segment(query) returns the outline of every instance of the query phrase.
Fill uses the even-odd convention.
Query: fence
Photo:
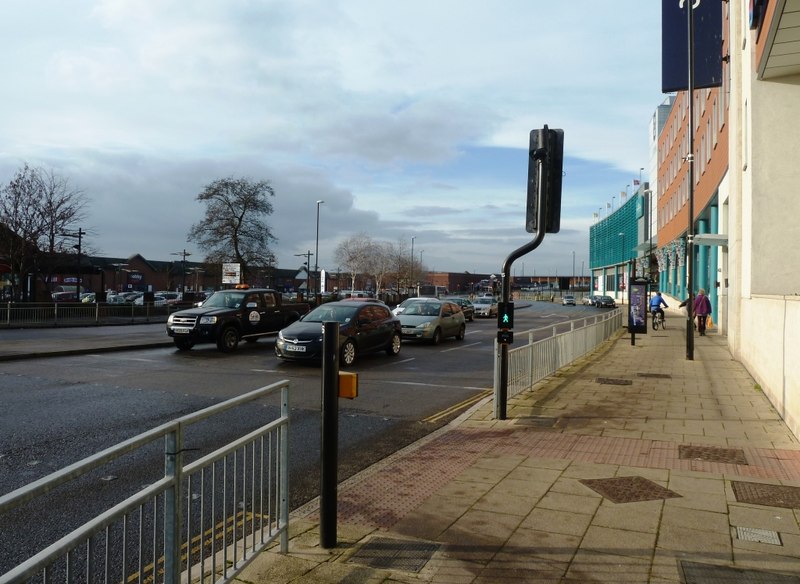
[[[527,334],[528,341],[526,345],[510,349],[508,353],[508,385],[507,396],[511,397],[530,388],[536,383],[589,352],[607,339],[622,326],[623,310],[618,308],[610,312],[540,328],[528,330],[516,335],[517,340]],[[499,376],[499,347],[495,340],[495,369],[494,382],[495,396],[498,396]]]
[[[146,303],[141,305],[129,304],[85,303],[8,303],[0,306],[0,326],[12,327],[59,326],[71,326],[138,322],[165,321],[170,313],[189,307],[189,304],[168,304],[156,307],[153,303]]]
[[[0,497],[0,515],[40,499],[56,488],[164,437],[164,476],[81,526],[0,577],[0,584],[15,584],[35,579],[45,583],[57,581],[66,584],[87,582],[157,584],[179,584],[182,577],[188,582],[229,582],[265,547],[280,537],[281,551],[288,552],[288,464],[289,382],[281,381],[174,420],[107,449],[6,495]],[[185,430],[191,425],[246,403],[270,396],[280,396],[280,415],[271,422],[188,464],[183,463]]]

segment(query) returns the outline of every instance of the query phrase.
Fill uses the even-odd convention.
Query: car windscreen
[[[334,306],[328,305],[323,305],[316,308],[301,319],[304,322],[316,322],[337,321],[342,324],[348,323],[354,316],[360,306],[346,306],[338,305]]]
[[[213,294],[203,302],[203,307],[236,308],[240,306],[244,299],[246,292],[230,291],[218,291]]]
[[[423,316],[438,316],[441,309],[441,303],[419,302],[415,302],[408,306],[403,313],[403,315],[414,316],[412,315]]]

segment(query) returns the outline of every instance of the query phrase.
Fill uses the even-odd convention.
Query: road
[[[320,367],[312,365],[279,362],[274,356],[273,341],[263,340],[255,344],[242,344],[234,354],[220,354],[213,345],[201,345],[186,353],[164,348],[4,362],[0,378],[4,407],[0,435],[0,492],[6,493],[87,456],[176,417],[286,378],[291,382],[290,471],[291,509],[318,495],[319,475]],[[405,342],[397,358],[378,353],[361,357],[353,369],[359,376],[359,398],[340,401],[340,481],[440,427],[488,391],[492,383],[494,318],[469,322],[465,341],[446,340],[437,346]],[[98,506],[107,505],[159,476],[164,466],[158,450],[134,456],[112,469],[101,472],[58,494],[43,505],[0,519],[1,574],[24,553],[71,529],[76,519],[84,520],[96,513]],[[197,456],[264,423],[264,415],[274,412],[275,404],[264,401],[207,423],[187,447],[197,447]],[[598,312],[597,308],[538,303],[516,312],[516,330],[549,325]],[[16,521],[26,522],[23,530]]]

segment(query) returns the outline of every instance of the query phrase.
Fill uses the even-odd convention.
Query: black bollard
[[[337,508],[338,456],[338,386],[339,364],[339,322],[334,321],[323,323],[323,348],[321,402],[321,467],[320,490],[320,547],[325,548],[332,548],[337,546]]]

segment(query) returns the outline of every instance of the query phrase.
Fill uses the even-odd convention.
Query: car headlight
[[[284,339],[282,332],[283,331],[279,331],[278,335],[277,336],[278,340],[279,340],[283,341]]]
[[[217,320],[217,316],[202,316],[200,319],[199,323],[202,325],[211,325],[216,324]]]
[[[169,325],[171,325],[173,322],[174,313],[168,316],[167,323]]]
[[[425,322],[420,324],[415,328],[424,330],[429,328],[430,327],[432,323],[430,322]]]

